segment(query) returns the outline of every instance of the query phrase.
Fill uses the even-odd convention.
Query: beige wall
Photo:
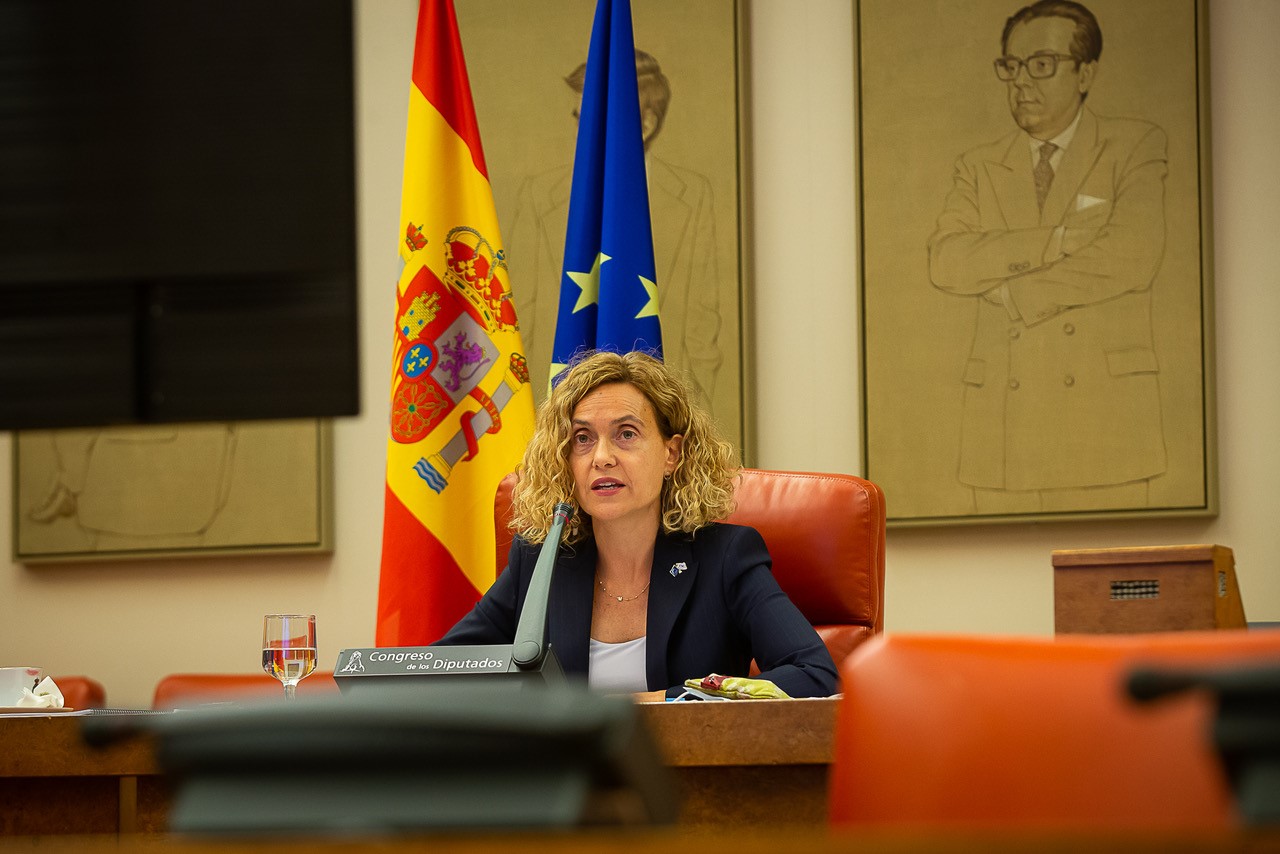
[[[110,563],[29,568],[0,557],[0,664],[38,663],[51,672],[87,672],[105,682],[113,706],[146,706],[158,676],[175,671],[252,671],[257,665],[261,614],[286,610],[318,614],[322,662],[332,662],[339,647],[372,643],[380,535],[386,403],[382,382],[389,353],[399,185],[414,2],[359,3],[360,212],[364,415],[335,424],[337,548],[332,556]],[[1250,620],[1280,621],[1280,524],[1273,518],[1280,507],[1280,381],[1279,289],[1274,282],[1280,265],[1280,201],[1274,195],[1280,169],[1269,155],[1280,132],[1280,111],[1264,81],[1280,80],[1280,4],[1269,0],[1216,0],[1211,14],[1218,391],[1221,515],[1217,520],[1020,525],[890,531],[888,548],[887,627],[890,631],[955,631],[1046,634],[1052,631],[1051,549],[1058,548],[1213,541],[1233,547]],[[858,472],[856,217],[853,165],[853,24],[847,0],[750,0],[755,246],[821,246],[820,276],[812,275],[814,260],[773,251],[754,255],[753,315],[769,320],[754,336],[757,463],[766,467]],[[0,555],[10,552],[10,435],[0,436]]]

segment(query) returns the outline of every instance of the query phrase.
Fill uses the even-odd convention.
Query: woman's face
[[[646,397],[635,386],[617,381],[599,386],[580,401],[571,415],[570,465],[575,479],[575,495],[580,509],[592,518],[593,530],[620,521],[658,520],[660,514],[660,500],[664,476],[674,470],[682,445],[682,436],[664,437],[658,428],[654,409]]]

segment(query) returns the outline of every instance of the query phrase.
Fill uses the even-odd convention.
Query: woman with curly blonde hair
[[[835,689],[836,669],[820,637],[775,583],[765,542],[754,529],[717,522],[733,510],[733,479],[737,471],[732,447],[717,436],[712,418],[694,404],[688,386],[663,363],[644,353],[594,352],[574,362],[539,410],[536,431],[528,446],[513,497],[512,529],[517,533],[506,568],[475,608],[439,642],[446,645],[511,643],[541,543],[545,542],[556,503],[566,502],[577,507],[558,553],[547,614],[547,638],[566,674],[587,677],[591,686],[608,692],[682,692],[684,681],[716,674],[746,676],[753,658],[761,668],[760,679],[771,681],[791,697],[830,695]]]

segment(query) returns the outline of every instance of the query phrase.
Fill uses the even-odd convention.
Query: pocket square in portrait
[[[1101,198],[1084,194],[1078,194],[1076,201],[1075,211],[1082,211],[1100,205],[1106,204],[1108,200]]]

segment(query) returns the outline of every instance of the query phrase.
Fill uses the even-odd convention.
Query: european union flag
[[[630,0],[599,0],[595,15],[581,103],[551,374],[552,382],[577,352],[593,349],[620,351],[643,350],[662,358],[655,267],[637,83]]]

